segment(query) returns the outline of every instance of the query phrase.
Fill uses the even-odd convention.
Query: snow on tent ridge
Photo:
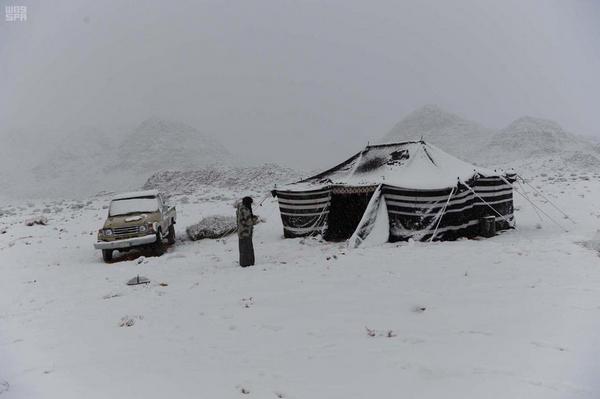
[[[272,195],[278,197],[285,238],[291,238],[320,234],[328,241],[345,240],[354,235],[353,243],[359,243],[367,238],[371,231],[383,196],[389,219],[389,241],[414,240],[454,239],[480,234],[488,236],[484,223],[494,224],[494,232],[514,227],[512,174],[494,172],[468,164],[423,141],[367,146],[364,150],[333,168],[297,183],[273,189]]]
[[[457,182],[470,180],[475,175],[494,176],[499,174],[489,169],[476,166],[461,160],[445,152],[432,144],[422,141],[411,141],[396,143],[370,145],[344,162],[326,171],[298,182],[279,187],[278,190],[289,191],[316,189],[331,185],[339,184],[355,186],[371,186],[383,183],[399,187],[409,187],[415,189],[442,189],[456,186]]]

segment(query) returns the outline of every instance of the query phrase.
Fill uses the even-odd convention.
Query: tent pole
[[[434,238],[437,233],[438,228],[442,218],[451,198],[454,193],[455,187],[453,187],[447,200],[444,206],[440,211],[441,213],[439,217],[434,231],[433,234],[428,242],[432,242]]]
[[[263,202],[269,197],[270,193],[270,190],[269,193],[268,191],[259,203],[259,206],[262,206]]]

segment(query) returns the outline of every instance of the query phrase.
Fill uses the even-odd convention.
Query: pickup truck
[[[93,247],[101,250],[104,262],[112,261],[114,249],[124,253],[132,248],[149,247],[157,257],[164,253],[164,246],[163,239],[167,239],[169,244],[174,244],[175,238],[176,208],[166,204],[163,194],[155,190],[146,190],[148,191],[131,192],[118,195],[111,200],[106,221],[103,226],[98,232],[97,240]]]

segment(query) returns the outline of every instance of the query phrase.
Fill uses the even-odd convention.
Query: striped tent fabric
[[[514,226],[514,218],[513,189],[512,184],[516,179],[514,175],[509,174],[504,176],[479,177],[475,182],[473,189],[477,193],[476,204],[477,210],[476,217],[494,216],[499,230],[507,229]]]
[[[483,219],[493,218],[496,231],[512,228],[514,224],[512,183],[516,174],[493,171],[477,167],[460,160],[425,142],[419,141],[370,146],[337,166],[310,178],[275,189],[272,194],[278,198],[285,238],[291,238],[322,234],[327,240],[328,230],[345,218],[356,219],[356,225],[361,216],[356,214],[356,209],[366,212],[367,208],[356,207],[355,200],[367,205],[369,197],[380,186],[389,218],[389,241],[413,240],[452,240],[456,238],[478,236]]]
[[[512,227],[514,221],[513,208],[512,185],[505,183],[500,177],[478,177],[464,184],[459,183],[453,188],[441,190],[408,190],[384,185],[384,192],[390,223],[390,241],[399,241],[411,238],[419,240],[429,240],[435,231],[435,239],[454,239],[465,236],[476,236],[479,232],[479,222],[481,218],[491,216],[495,218],[497,231]]]
[[[321,233],[325,225],[329,211],[331,196],[331,188],[319,189],[321,190],[294,192],[296,191],[277,191],[277,194],[281,217],[284,227],[284,236],[287,238],[299,237]]]

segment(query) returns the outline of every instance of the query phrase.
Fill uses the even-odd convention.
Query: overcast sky
[[[3,7],[12,4],[28,6],[28,21],[21,23],[0,22],[0,129],[17,126],[45,132],[95,125],[112,131],[135,125],[150,115],[181,120],[219,138],[231,151],[248,151],[266,161],[287,162],[294,166],[309,166],[331,154],[337,158],[351,153],[370,139],[384,135],[402,116],[424,104],[433,103],[489,126],[498,128],[525,114],[553,119],[575,133],[599,135],[598,108],[600,101],[600,1],[480,1],[322,1],[252,0],[226,1],[28,0],[0,1]]]

